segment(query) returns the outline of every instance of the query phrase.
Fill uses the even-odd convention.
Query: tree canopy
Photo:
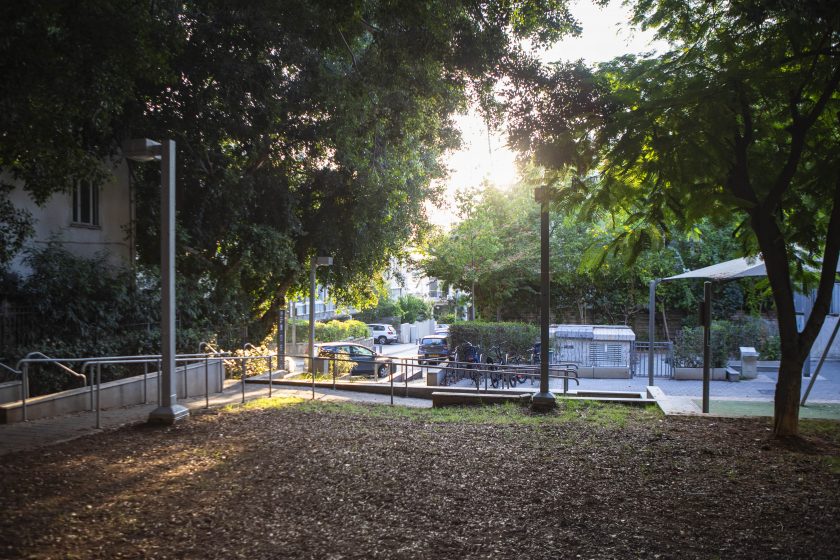
[[[525,56],[519,41],[525,38],[541,46],[577,29],[562,0],[419,2],[304,0],[231,3],[198,0],[178,3],[138,2],[121,5],[22,2],[3,7],[0,63],[4,68],[0,138],[0,165],[40,201],[53,192],[69,189],[76,180],[101,176],[103,158],[116,154],[120,141],[127,137],[172,138],[177,141],[178,271],[227,318],[268,322],[288,290],[305,290],[308,259],[313,255],[333,255],[336,264],[319,270],[335,296],[361,302],[372,295],[370,276],[386,266],[389,258],[428,230],[423,202],[438,195],[433,181],[446,175],[440,157],[459,143],[451,116],[465,108],[469,99],[483,100],[512,62]],[[158,258],[158,170],[147,164],[132,166],[138,208],[136,229],[139,262],[155,265]],[[6,214],[0,220],[20,224],[25,217]]]
[[[611,242],[614,227],[610,216],[603,212],[583,222],[574,209],[556,203],[550,214],[550,258],[552,320],[587,323],[600,321],[613,324],[630,324],[634,316],[648,308],[648,281],[677,273],[687,268],[698,268],[737,256],[738,244],[732,237],[733,225],[720,227],[707,220],[699,221],[689,234],[674,237],[665,251],[643,250],[631,264],[622,255],[604,254],[602,249]],[[420,266],[425,274],[465,292],[472,292],[474,282],[480,317],[493,320],[533,320],[538,311],[539,277],[539,206],[534,202],[533,191],[541,179],[536,169],[529,169],[523,181],[505,192],[488,185],[461,198],[464,219],[447,232],[437,232],[429,238]],[[658,291],[658,300],[664,309],[695,315],[696,296],[686,283],[665,283]],[[728,286],[729,297],[716,302],[716,306],[728,305],[721,311],[730,314],[740,310],[757,308],[766,302],[748,286]]]
[[[672,232],[687,232],[703,218],[736,224],[743,253],[763,255],[778,315],[782,360],[776,394],[776,435],[797,434],[801,368],[828,311],[840,246],[840,173],[838,123],[840,104],[840,16],[833,2],[825,0],[798,3],[779,0],[753,0],[744,2],[653,0],[634,3],[634,23],[653,30],[672,47],[662,55],[647,57],[624,56],[591,71],[579,64],[561,64],[545,70],[532,63],[523,69],[523,88],[510,96],[516,105],[511,134],[518,147],[537,160],[558,169],[573,168],[587,180],[558,188],[559,200],[581,204],[586,212],[607,208],[615,216],[614,246],[631,247],[631,255],[646,247],[662,247]],[[808,285],[807,267],[818,269],[816,303],[802,333],[797,330],[793,299],[795,278]]]

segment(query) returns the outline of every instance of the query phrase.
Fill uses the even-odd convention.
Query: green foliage
[[[346,321],[341,321],[333,320],[326,323],[316,322],[315,327],[315,333],[316,341],[323,342],[328,342],[344,340],[352,338],[365,338],[369,336],[369,330],[366,324],[356,320]]]
[[[21,357],[32,351],[39,351],[49,356],[69,358],[159,353],[160,334],[159,327],[159,291],[154,273],[147,270],[140,283],[129,270],[114,270],[102,256],[87,259],[74,256],[58,244],[52,243],[42,248],[31,250],[25,260],[32,273],[7,293],[15,301],[33,311],[28,318],[29,342],[12,348],[1,348],[2,356]],[[44,367],[32,374],[32,394],[51,392],[75,386],[77,381],[52,367]],[[178,351],[196,352],[199,340],[209,340],[207,331],[181,320],[176,343]],[[120,377],[130,370],[125,368],[106,368],[103,372],[103,381]]]
[[[383,322],[387,322],[399,317],[401,314],[398,304],[386,295],[378,298],[376,306],[372,308],[366,309],[356,315],[359,320],[366,323]]]
[[[460,142],[452,116],[464,109],[471,98],[480,102],[488,116],[498,116],[489,93],[513,61],[527,56],[519,44],[525,39],[540,45],[578,29],[563,0],[413,2],[302,0],[232,3],[191,0],[173,4],[142,0],[129,6],[61,1],[45,6],[30,2],[3,4],[0,27],[6,40],[0,48],[0,64],[4,69],[0,110],[0,168],[24,182],[23,188],[42,203],[52,192],[69,190],[80,179],[100,183],[107,173],[103,162],[127,136],[177,140],[178,216],[178,271],[213,308],[219,321],[248,326],[251,333],[265,334],[287,294],[305,294],[311,255],[333,255],[334,266],[318,269],[318,277],[339,301],[359,305],[373,301],[376,289],[369,279],[428,232],[425,203],[440,197],[440,179],[447,173],[441,158]],[[136,233],[139,262],[150,267],[159,259],[159,169],[153,164],[131,164],[131,176],[138,209]],[[0,238],[11,253],[23,233],[21,216],[8,213],[0,200]]]
[[[557,205],[551,208],[550,241],[551,300],[553,313],[567,321],[629,324],[635,315],[647,309],[649,280],[678,274],[689,268],[699,268],[736,256],[737,242],[732,235],[732,228],[703,220],[687,235],[674,238],[663,251],[653,249],[641,251],[633,263],[628,263],[621,255],[603,254],[603,247],[610,243],[611,223],[604,214],[582,221],[573,208]],[[469,291],[475,279],[478,305],[481,317],[531,318],[538,306],[539,280],[539,207],[533,200],[534,178],[528,178],[505,193],[489,187],[471,195],[471,213],[447,235],[440,233],[429,241],[421,267],[425,273],[459,289]],[[661,284],[656,292],[661,308],[694,314],[700,291],[687,282]],[[744,307],[744,291],[740,284],[753,285],[754,281],[726,284],[715,299],[715,315],[730,316]],[[476,254],[477,270],[470,268],[470,255]]]
[[[369,337],[369,329],[365,323],[355,320],[333,320],[326,322],[315,321],[315,342],[330,342],[353,339],[365,338]],[[300,343],[309,342],[309,323],[305,320],[295,320],[296,334],[296,341]],[[276,326],[269,331],[262,343],[266,347],[276,348]],[[292,321],[287,321],[286,341],[290,341],[290,332],[292,325]]]
[[[0,9],[0,36],[5,38],[0,47],[0,65],[5,70],[0,90],[0,168],[25,184],[25,189],[41,204],[54,192],[70,190],[78,181],[89,180],[100,182],[107,174],[105,158],[112,155],[131,121],[142,113],[144,106],[141,88],[164,88],[168,78],[171,38],[161,36],[169,30],[165,20],[174,16],[165,5],[146,1],[126,3],[96,2],[83,3],[61,0],[44,4],[36,2],[3,3]],[[0,209],[0,232],[5,230],[3,222],[8,216]],[[0,202],[6,196],[0,191]]]
[[[740,358],[740,347],[747,346],[755,347],[761,360],[778,360],[778,351],[779,337],[775,330],[764,321],[756,317],[744,317],[733,321],[724,320],[713,321],[710,336],[713,367],[725,367],[728,360]],[[685,327],[678,333],[674,347],[675,360],[678,367],[701,367],[703,363],[703,327]]]
[[[432,304],[424,299],[409,294],[400,297],[395,301],[386,296],[380,297],[375,308],[365,310],[356,316],[364,322],[387,322],[396,321],[402,323],[410,323],[431,318],[433,313]]]
[[[813,344],[827,313],[840,255],[840,138],[837,134],[837,116],[840,112],[840,50],[836,49],[840,25],[840,12],[832,0],[804,2],[639,0],[633,3],[633,24],[653,29],[671,50],[645,59],[626,55],[589,70],[579,63],[540,68],[538,62],[521,67],[520,78],[511,80],[508,96],[515,108],[511,115],[510,142],[559,175],[571,169],[578,177],[578,186],[560,194],[561,203],[580,206],[584,218],[607,211],[615,224],[607,250],[622,251],[631,262],[642,250],[666,247],[671,236],[689,233],[702,218],[735,226],[742,255],[762,255],[775,302],[780,335],[781,363],[776,401],[775,434],[782,436],[797,435],[801,362]],[[797,327],[792,277],[809,288],[818,286],[815,307],[801,333]]]
[[[432,317],[432,306],[430,302],[410,294],[398,298],[397,303],[397,309],[399,312],[400,321],[403,323],[411,323],[428,319]]]
[[[446,313],[438,318],[437,322],[441,324],[451,325],[456,321],[456,317],[454,313]]]
[[[531,349],[539,334],[537,326],[523,323],[467,321],[469,322],[456,322],[450,325],[449,338],[452,349],[464,342],[469,342],[481,348],[483,352],[487,352],[490,348],[498,346],[503,354],[508,353],[512,355],[526,356]]]

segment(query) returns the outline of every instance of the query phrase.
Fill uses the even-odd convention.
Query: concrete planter
[[[674,369],[674,379],[679,380],[703,380],[703,367],[693,367],[689,368],[683,367],[678,367]],[[726,367],[720,367],[718,368],[710,368],[710,376],[711,380],[727,380]]]

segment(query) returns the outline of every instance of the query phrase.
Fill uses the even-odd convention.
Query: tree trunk
[[[774,413],[774,427],[773,431],[775,437],[790,437],[798,435],[799,407],[801,387],[801,374],[804,361],[797,356],[792,357],[783,353],[781,359],[775,394]]]

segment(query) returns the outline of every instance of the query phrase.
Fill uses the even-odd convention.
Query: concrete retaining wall
[[[14,402],[20,400],[22,397],[21,388],[23,383],[19,380],[15,380],[8,382],[0,383],[0,403]]]
[[[146,375],[145,390],[146,399],[144,402],[144,380],[142,375],[101,384],[100,405],[102,409],[157,402],[158,380],[158,372],[153,372]],[[70,414],[91,409],[91,387],[84,387],[27,399],[27,415],[30,420],[41,418]],[[178,399],[205,395],[205,365],[202,361],[185,367],[178,366],[176,373]],[[221,390],[224,378],[224,370],[221,360],[209,360],[207,367],[210,393],[215,393]],[[0,405],[0,423],[18,422],[23,420],[22,404],[19,400]]]
[[[607,379],[631,379],[631,372],[629,367],[598,367],[584,366],[578,368],[578,378],[584,378]]]
[[[674,380],[703,380],[703,368],[684,368],[678,367],[674,369]],[[727,380],[726,368],[710,368],[710,374],[711,380]]]

